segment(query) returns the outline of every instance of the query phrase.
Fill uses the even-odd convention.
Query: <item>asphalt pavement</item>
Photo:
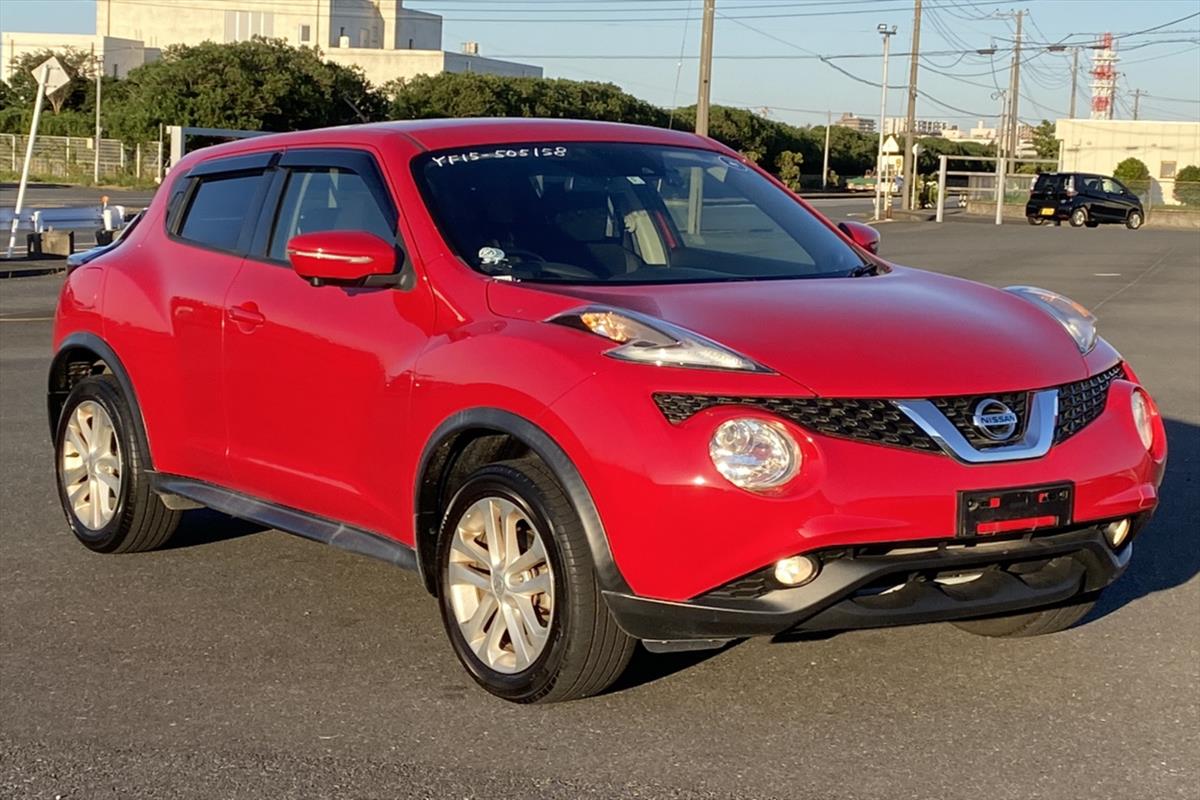
[[[977,638],[946,624],[837,634],[781,643],[754,639],[713,654],[638,657],[623,681],[602,697],[549,707],[518,707],[493,699],[476,688],[455,661],[432,603],[411,572],[208,513],[195,514],[173,547],[153,554],[94,555],[72,540],[56,501],[43,395],[52,309],[61,276],[0,280],[0,798],[625,798],[936,798],[1142,800],[1197,797],[1200,784],[1200,486],[1200,233],[1190,231],[1046,228],[1017,225],[891,223],[882,226],[882,254],[897,261],[1002,285],[1029,283],[1062,291],[1095,310],[1104,335],[1131,361],[1168,418],[1170,460],[1160,513],[1137,543],[1132,566],[1081,627],[1049,637],[1010,641]]]

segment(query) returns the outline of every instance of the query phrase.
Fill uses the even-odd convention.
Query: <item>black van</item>
[[[1139,198],[1119,181],[1111,177],[1084,173],[1043,173],[1038,175],[1025,210],[1030,225],[1041,225],[1048,221],[1060,222],[1067,219],[1073,227],[1094,227],[1103,223],[1120,223],[1131,229],[1140,228],[1146,218]]]

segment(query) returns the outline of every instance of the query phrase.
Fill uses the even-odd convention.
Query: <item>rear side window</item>
[[[1061,189],[1063,184],[1064,176],[1052,174],[1042,174],[1038,176],[1033,191],[1037,193],[1049,193],[1057,191]]]
[[[205,246],[228,251],[236,251],[245,218],[255,198],[263,177],[261,172],[231,176],[217,176],[199,179],[199,183],[193,190],[192,198],[178,231],[180,238]]]
[[[289,174],[272,234],[268,255],[273,260],[285,260],[286,243],[296,235],[330,230],[347,231],[367,231],[387,241],[395,240],[395,222],[380,206],[363,177],[352,171],[334,167],[295,168]]]

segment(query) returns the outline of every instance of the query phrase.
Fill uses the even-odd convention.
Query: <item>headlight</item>
[[[1144,393],[1140,390],[1134,390],[1131,398],[1133,418],[1143,445],[1149,450],[1153,442],[1153,427],[1152,414],[1149,403]]]
[[[1086,354],[1092,350],[1097,340],[1097,320],[1087,309],[1078,303],[1060,294],[1044,289],[1028,286],[1011,286],[1004,290],[1031,302],[1056,319],[1072,337],[1081,353]]]
[[[797,473],[801,464],[802,456],[794,440],[780,424],[752,418],[736,418],[722,423],[713,434],[709,448],[710,458],[719,473],[736,486],[750,490],[762,490],[777,487],[791,480]]]
[[[550,322],[578,328],[608,339],[620,346],[607,351],[606,355],[624,360],[666,366],[756,372],[771,372],[754,361],[700,335],[669,323],[631,311],[602,308],[587,308],[566,313],[552,318]]]

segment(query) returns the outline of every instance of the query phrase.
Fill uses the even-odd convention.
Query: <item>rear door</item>
[[[228,392],[229,458],[236,487],[256,497],[381,533],[412,529],[398,517],[397,448],[416,446],[406,441],[408,405],[413,363],[427,342],[433,300],[422,280],[413,289],[315,286],[300,278],[286,261],[286,242],[296,234],[330,230],[364,230],[397,243],[400,253],[406,251],[398,231],[399,209],[372,152],[363,149],[289,150],[282,158],[247,261],[228,294],[225,357]]]

